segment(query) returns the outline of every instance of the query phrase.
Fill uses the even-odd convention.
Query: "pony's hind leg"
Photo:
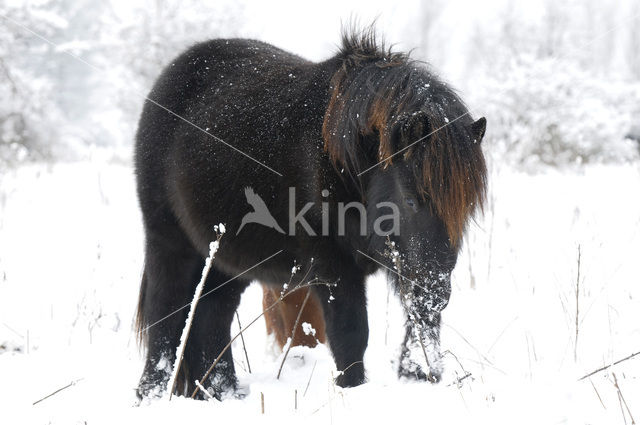
[[[300,346],[315,347],[319,343],[326,343],[325,325],[322,308],[316,294],[312,291],[302,311],[302,307],[307,294],[311,289],[301,289],[289,294],[279,302],[280,291],[263,284],[263,309],[268,335],[274,335],[279,348],[283,349],[298,320],[298,328],[295,333],[290,346]],[[309,323],[314,331],[308,335],[301,328],[301,323]]]
[[[275,340],[274,342],[281,350],[287,342],[287,335],[285,317],[282,311],[281,305],[284,301],[277,302],[280,298],[280,291],[263,284],[263,308],[267,334],[273,336]]]
[[[200,380],[231,340],[230,330],[234,315],[240,303],[242,293],[250,282],[239,277],[234,279],[212,267],[207,278],[202,296],[197,306],[185,352],[183,364],[188,372],[188,380],[185,385],[189,396],[196,389],[195,380]],[[202,384],[210,394],[219,399],[228,395],[239,396],[237,392],[237,383],[231,347],[229,347],[211,373]],[[204,398],[203,394],[198,390],[196,398]]]
[[[146,359],[144,369],[137,390],[137,397],[160,396],[164,393],[174,363],[176,350],[188,310],[184,306],[189,304],[204,262],[201,256],[193,249],[184,236],[178,234],[161,236],[147,231],[145,263],[138,308],[138,328],[139,334],[146,348]]]

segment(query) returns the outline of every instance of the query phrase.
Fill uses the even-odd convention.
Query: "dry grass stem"
[[[244,337],[241,332],[241,334],[240,335],[244,353],[247,364],[248,372],[252,373],[247,351],[245,342]],[[239,330],[241,331],[242,330],[242,326],[240,320],[239,314],[237,310],[236,311],[236,317],[238,324]]]
[[[277,376],[277,379],[279,379],[285,362],[294,340],[296,331],[299,325],[300,319],[303,311],[307,303],[311,293],[311,291],[307,291],[306,295],[300,308],[295,322],[291,334],[291,338],[288,344],[281,363],[279,369]]]

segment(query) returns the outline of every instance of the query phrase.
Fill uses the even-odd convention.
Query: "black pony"
[[[335,381],[345,388],[365,382],[364,353],[369,339],[364,278],[385,267],[407,310],[406,336],[398,366],[400,375],[434,381],[440,379],[439,334],[441,310],[449,303],[450,279],[466,224],[485,199],[486,169],[480,143],[487,125],[484,117],[474,122],[460,97],[421,64],[378,43],[372,30],[346,32],[339,54],[321,63],[313,63],[259,41],[237,39],[208,41],[190,48],[165,69],[148,96],[139,124],[135,156],[138,190],[146,236],[145,264],[138,306],[138,331],[147,348],[146,364],[138,388],[139,397],[161,394],[165,389],[190,302],[218,223],[225,223],[227,229],[205,285],[206,296],[199,301],[179,376],[177,393],[188,394],[230,340],[230,325],[243,291],[253,279],[278,289],[291,280],[292,267],[297,264],[307,281],[327,283],[311,286],[323,307],[327,336],[337,369],[343,372]],[[236,388],[234,365],[229,349],[203,384],[218,398]],[[260,220],[242,220],[247,213],[263,216]]]

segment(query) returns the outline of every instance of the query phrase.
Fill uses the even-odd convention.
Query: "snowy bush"
[[[212,38],[238,35],[243,27],[241,20],[244,2],[213,4],[194,1],[162,0],[145,0],[125,9],[112,2],[95,3],[90,0],[40,0],[36,2],[8,2],[0,4],[0,13],[4,18],[0,27],[0,157],[0,165],[15,164],[34,159],[77,159],[98,154],[116,158],[129,156],[138,116],[151,85],[167,63],[191,45]]]
[[[483,82],[482,87],[484,95],[483,110],[492,119],[487,141],[492,145],[487,150],[510,162],[526,167],[541,163],[554,166],[595,162],[621,162],[631,160],[637,156],[637,148],[626,136],[633,125],[633,119],[640,117],[640,84],[609,81],[591,76],[572,62],[550,59],[542,59],[523,56],[509,64],[501,75]]]
[[[54,95],[53,78],[49,75],[43,74],[41,65],[38,60],[34,61],[34,57],[41,58],[52,49],[13,22],[19,22],[41,34],[48,35],[65,25],[65,21],[55,14],[36,7],[25,5],[17,5],[1,4],[0,13],[4,17],[0,32],[0,100],[0,165],[14,164],[27,159],[37,159],[50,156],[52,151],[56,133],[56,120],[59,115],[59,110],[53,101]]]
[[[449,67],[449,73],[464,69],[460,77],[474,110],[488,119],[486,151],[495,160],[534,172],[541,166],[563,167],[596,162],[624,162],[638,157],[637,145],[626,138],[634,126],[640,123],[640,80],[637,74],[639,33],[627,18],[639,12],[637,1],[592,0],[576,3],[564,3],[551,0],[521,4],[509,3],[491,13],[498,20],[473,20],[473,27],[464,42],[467,50],[467,66]]]
[[[34,96],[40,97],[42,93],[46,91],[46,82],[32,79],[17,71],[9,72],[4,60],[0,59],[0,69],[3,79],[0,85],[0,97],[7,100],[0,104],[0,161],[4,163],[11,163],[22,160],[31,155],[42,154],[45,148],[39,138],[38,129],[33,122],[33,117],[42,116],[42,109],[36,105],[40,102],[34,102]],[[34,90],[37,82],[42,86],[40,90]]]

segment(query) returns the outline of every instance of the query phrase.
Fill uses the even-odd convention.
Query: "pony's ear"
[[[481,142],[485,134],[486,130],[486,122],[487,124],[486,118],[482,117],[476,121],[471,124],[471,129],[472,133],[477,141]]]

